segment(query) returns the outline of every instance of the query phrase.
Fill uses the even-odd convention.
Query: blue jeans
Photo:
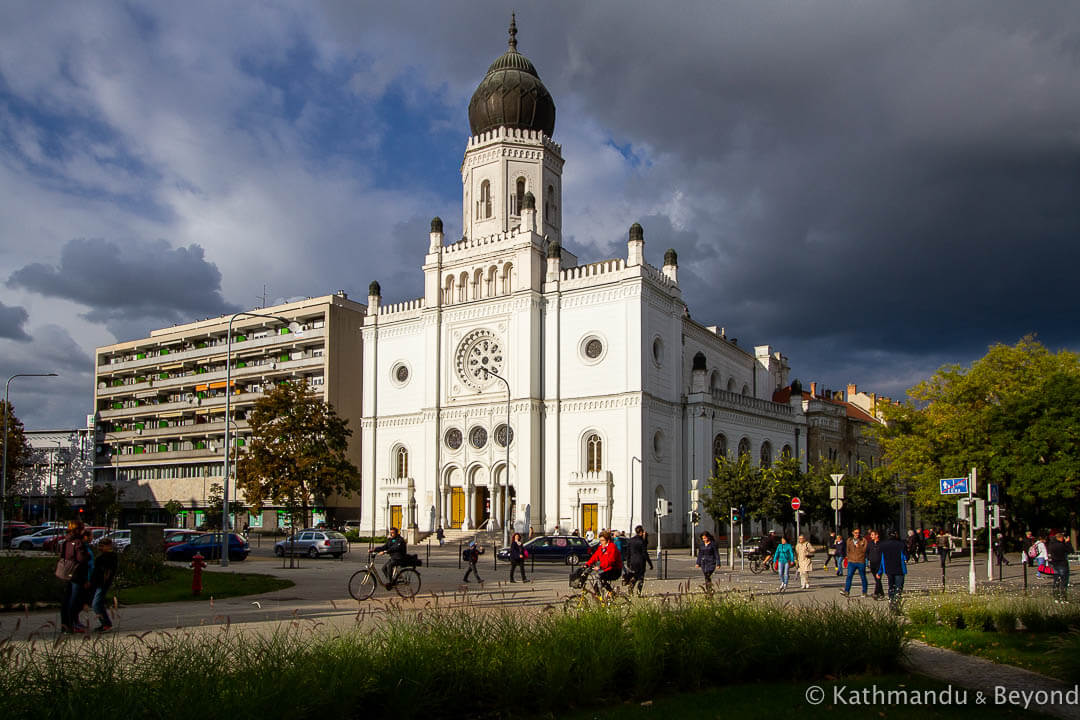
[[[1068,560],[1063,563],[1054,563],[1052,566],[1054,571],[1053,582],[1053,595],[1055,600],[1067,600],[1067,590],[1069,583],[1069,578],[1070,570]]]
[[[107,611],[106,598],[107,590],[104,588],[95,588],[93,593],[92,608],[93,612],[98,616],[102,626],[112,626],[111,619]]]
[[[80,584],[69,580],[65,585],[65,589],[61,604],[61,624],[63,627],[72,628],[78,623],[79,614],[82,608],[84,587]]]
[[[781,584],[785,586],[788,584],[789,578],[789,563],[785,562],[778,562],[778,572],[780,579]]]
[[[899,599],[903,592],[905,578],[905,574],[891,575],[888,575],[888,596],[891,603],[895,604]]]
[[[844,591],[850,592],[853,578],[857,570],[861,578],[862,594],[867,594],[868,588],[868,582],[866,574],[865,562],[852,562],[848,562]]]

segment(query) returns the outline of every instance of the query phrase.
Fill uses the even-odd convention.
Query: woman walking
[[[805,535],[800,535],[795,548],[795,552],[797,560],[797,567],[802,589],[809,589],[809,576],[812,569],[812,561],[814,553],[814,548],[807,540]]]
[[[780,543],[777,547],[772,560],[777,563],[780,580],[780,591],[782,592],[786,590],[789,578],[789,566],[794,560],[794,553],[792,547],[788,542],[786,536],[780,536]]]
[[[515,582],[514,575],[515,568],[520,568],[522,582],[528,582],[524,571],[525,560],[527,553],[521,541],[521,534],[516,532],[512,536],[510,547],[510,582]]]
[[[705,579],[705,588],[707,592],[711,592],[712,588],[711,578],[717,567],[719,560],[718,550],[714,538],[709,532],[706,531],[701,533],[701,545],[699,548],[696,566],[702,571]]]

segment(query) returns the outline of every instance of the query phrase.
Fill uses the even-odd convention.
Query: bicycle
[[[578,610],[590,606],[594,603],[604,606],[629,603],[631,599],[629,595],[624,595],[614,586],[605,586],[598,571],[594,566],[583,565],[571,572],[570,587],[581,591],[569,595],[564,601],[563,605],[565,610]]]
[[[759,555],[755,555],[749,559],[749,568],[753,574],[760,574],[765,571],[772,572],[772,561],[771,556],[763,557]]]
[[[376,553],[369,553],[368,562],[365,568],[354,573],[348,581],[348,591],[353,598],[359,601],[369,599],[374,593],[378,585],[387,590],[393,589],[403,598],[408,599],[413,597],[419,590],[421,586],[421,576],[413,567],[397,567],[390,581],[382,582],[378,568],[375,564]]]

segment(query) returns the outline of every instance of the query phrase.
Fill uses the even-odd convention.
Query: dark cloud
[[[32,341],[24,343],[0,343],[0,364],[9,374],[24,373],[57,373],[57,377],[30,377],[17,379],[10,385],[11,398],[16,413],[29,429],[84,427],[86,414],[93,411],[91,392],[93,380],[93,362],[90,355],[60,326],[50,324],[33,328]]]
[[[28,314],[26,310],[19,306],[7,306],[0,302],[0,338],[6,338],[18,341],[25,342],[30,341],[31,337],[26,333],[23,327],[28,318]]]
[[[216,266],[204,259],[203,249],[197,245],[174,248],[164,240],[120,243],[101,239],[72,239],[63,247],[59,264],[55,266],[38,263],[28,265],[14,272],[8,280],[8,285],[83,304],[91,308],[83,315],[87,320],[118,328],[143,327],[139,319],[160,322],[187,321],[197,316],[216,316],[233,309],[221,295],[221,275]],[[135,336],[146,333],[143,329],[135,331]]]

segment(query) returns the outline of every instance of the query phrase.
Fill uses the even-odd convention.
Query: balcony
[[[164,427],[148,428],[140,430],[128,430],[105,433],[105,443],[111,443],[122,441],[143,439],[148,440],[158,438],[180,438],[192,436],[220,435],[224,433],[225,421]],[[235,425],[231,424],[231,432],[248,430],[249,426],[246,420],[234,421]]]
[[[729,409],[763,415],[784,420],[791,421],[794,415],[791,406],[742,395],[725,390],[715,389],[712,392],[712,402],[719,407]]]

